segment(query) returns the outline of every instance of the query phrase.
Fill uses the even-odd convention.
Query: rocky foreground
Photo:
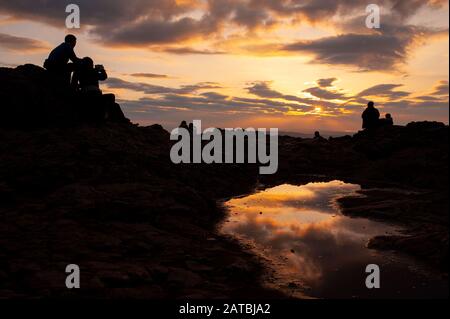
[[[289,137],[280,137],[280,169],[278,175],[258,177],[258,167],[248,165],[175,165],[171,163],[169,133],[159,126],[143,127],[115,124],[89,125],[76,118],[76,106],[62,103],[62,98],[47,89],[45,73],[36,66],[23,66],[16,69],[0,69],[0,96],[2,113],[10,118],[1,117],[0,125],[0,298],[30,298],[34,297],[197,298],[283,298],[282,294],[261,287],[258,281],[263,272],[260,260],[231,240],[217,235],[216,228],[225,213],[218,204],[219,200],[251,191],[256,184],[298,183],[337,179],[361,184],[365,189],[365,198],[347,198],[340,200],[345,214],[379,219],[403,225],[408,230],[404,236],[374,238],[369,245],[375,249],[395,249],[418,257],[434,266],[436,270],[448,269],[448,126],[437,123],[413,123],[405,127],[386,128],[371,134],[364,133],[323,142]],[[68,264],[78,264],[81,269],[81,290],[70,291],[65,288],[65,269]],[[391,189],[403,190],[401,197]],[[44,117],[49,111],[56,110],[49,118]]]

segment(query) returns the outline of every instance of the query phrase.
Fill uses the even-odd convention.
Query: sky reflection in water
[[[317,297],[394,297],[417,296],[417,286],[420,279],[413,273],[405,270],[410,262],[388,253],[380,253],[366,248],[367,241],[374,236],[396,233],[395,227],[361,218],[356,219],[343,216],[335,202],[336,198],[356,194],[360,186],[339,181],[333,181],[326,183],[313,183],[301,186],[281,185],[246,197],[231,199],[226,204],[230,212],[229,218],[222,226],[223,233],[235,236],[241,240],[252,244],[257,253],[267,258],[275,271],[274,285],[281,289],[288,287],[300,287],[289,291],[295,295],[304,294]],[[376,263],[386,271],[383,278],[390,281],[383,291],[369,291],[365,286],[365,267],[370,263]]]

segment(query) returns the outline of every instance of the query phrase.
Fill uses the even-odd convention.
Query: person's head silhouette
[[[386,119],[392,119],[392,115],[390,114],[386,114],[385,118],[386,116]]]
[[[65,43],[69,44],[72,48],[76,48],[75,47],[77,43],[77,39],[74,35],[70,34],[65,37]]]
[[[368,103],[368,107],[370,108],[374,108],[375,104],[375,103],[371,101],[371,102]]]
[[[82,59],[82,64],[85,69],[90,69],[94,68],[94,62],[90,57],[86,57]]]

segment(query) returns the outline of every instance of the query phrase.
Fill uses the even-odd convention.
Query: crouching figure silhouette
[[[391,114],[386,114],[385,117],[386,118],[380,119],[380,126],[383,127],[389,127],[394,125],[394,120]]]
[[[83,117],[94,122],[100,122],[109,121],[121,123],[128,123],[130,122],[123,113],[120,107],[115,101],[115,94],[105,94],[101,91],[99,81],[105,81],[108,77],[105,68],[101,65],[94,65],[94,61],[88,57],[84,57],[81,61],[72,79],[72,87],[75,87],[80,96],[82,108]]]

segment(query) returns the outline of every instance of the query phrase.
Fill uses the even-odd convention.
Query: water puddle
[[[433,275],[411,258],[391,252],[380,252],[366,248],[368,240],[376,235],[397,234],[400,230],[396,227],[362,218],[351,218],[342,215],[336,202],[337,198],[356,194],[360,186],[339,181],[324,183],[311,183],[303,186],[283,185],[261,191],[245,197],[230,199],[225,205],[229,212],[229,217],[221,226],[221,233],[235,237],[267,261],[268,268],[272,270],[265,280],[265,284],[296,297],[339,298],[425,298],[448,296],[448,283],[437,275]],[[378,264],[381,269],[381,289],[368,289],[365,284],[367,275],[365,271],[368,264]]]

